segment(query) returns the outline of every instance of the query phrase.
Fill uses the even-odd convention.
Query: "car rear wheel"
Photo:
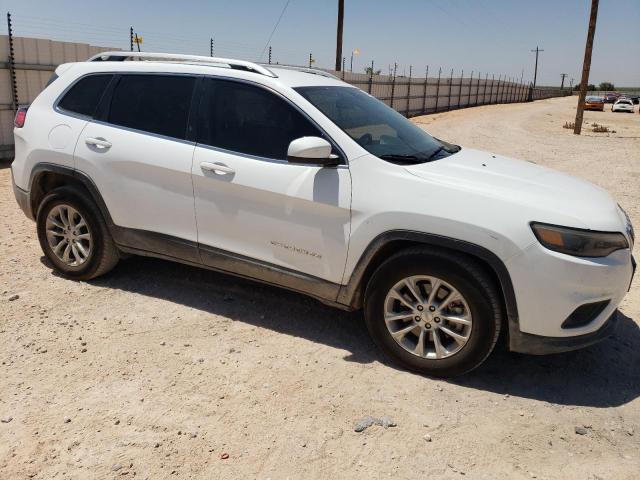
[[[471,259],[445,252],[438,252],[421,249],[411,249],[393,256],[380,266],[370,281],[365,294],[365,319],[372,338],[386,355],[404,368],[434,376],[454,376],[463,374],[479,366],[493,350],[501,329],[502,319],[502,303],[493,281],[481,267]]]
[[[119,252],[108,230],[101,213],[92,200],[82,191],[73,187],[65,186],[56,189],[46,195],[40,204],[36,218],[38,237],[43,252],[57,271],[67,277],[80,280],[87,280],[105,274],[117,264],[120,257]]]

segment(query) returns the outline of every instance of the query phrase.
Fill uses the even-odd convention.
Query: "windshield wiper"
[[[426,158],[425,161],[429,161],[435,158],[438,154],[444,150],[446,150],[446,147],[443,145],[439,147]]]
[[[425,160],[412,155],[387,154],[386,154],[378,156],[382,159],[395,162],[402,162],[411,164],[424,162]]]

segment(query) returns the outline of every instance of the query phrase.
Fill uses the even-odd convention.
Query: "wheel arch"
[[[32,170],[29,183],[29,202],[33,219],[35,218],[40,204],[48,192],[56,188],[63,186],[72,186],[80,189],[92,199],[98,207],[109,229],[112,230],[113,224],[110,214],[97,188],[91,179],[87,175],[72,168],[48,163],[39,163]]]
[[[414,231],[402,230],[384,232],[374,239],[367,247],[355,267],[347,284],[342,286],[338,295],[338,302],[349,306],[354,309],[362,309],[364,298],[364,293],[368,283],[376,269],[390,256],[405,249],[420,246],[457,253],[472,259],[494,279],[505,308],[508,332],[514,328],[518,329],[518,316],[516,299],[510,275],[503,261],[489,250],[476,244],[444,236]]]

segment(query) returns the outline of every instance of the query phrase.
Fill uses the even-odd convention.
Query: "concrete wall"
[[[18,96],[19,105],[29,104],[45,86],[52,73],[59,64],[77,61],[82,61],[102,51],[119,49],[107,47],[100,47],[79,43],[60,42],[51,40],[20,37],[14,37],[14,47]],[[7,35],[0,35],[0,159],[13,157],[13,120],[14,116],[11,79],[9,69],[9,40]]]

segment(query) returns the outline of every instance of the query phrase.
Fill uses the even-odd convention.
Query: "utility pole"
[[[211,57],[215,56],[213,54],[214,43],[213,38],[210,38],[210,55]]]
[[[573,90],[573,86],[574,78],[570,78],[570,89]]]
[[[564,87],[564,83],[565,79],[568,75],[569,74],[563,73],[561,75],[561,89],[562,91]]]
[[[535,60],[534,77],[533,86],[535,89],[536,85],[537,79],[538,57],[539,53],[545,51],[541,49],[537,46],[535,50],[531,50],[531,52],[535,52],[536,54]]]
[[[335,66],[335,71],[341,71],[341,64],[343,56],[342,54],[343,32],[344,10],[344,0],[338,0],[338,10],[337,33],[336,55]]]
[[[574,134],[580,135],[583,119],[584,102],[586,96],[589,76],[593,45],[593,41],[595,33],[596,24],[599,0],[592,0],[590,17],[586,44],[582,74],[580,86],[580,90],[574,128]]]

